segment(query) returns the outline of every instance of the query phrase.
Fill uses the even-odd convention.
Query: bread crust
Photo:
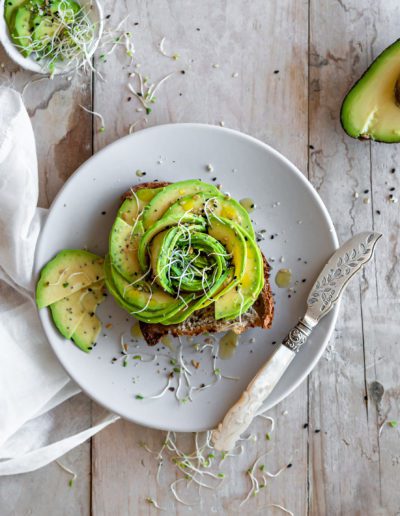
[[[263,254],[264,272],[264,285],[257,300],[248,312],[234,321],[218,321],[214,319],[212,305],[191,315],[187,320],[180,324],[176,325],[149,324],[140,321],[140,327],[144,338],[150,347],[156,345],[163,336],[170,334],[175,337],[180,336],[194,336],[209,333],[214,333],[231,330],[238,334],[240,334],[253,327],[259,327],[263,329],[268,329],[271,327],[274,315],[274,302],[269,279],[270,275],[270,267],[264,255]],[[172,183],[166,182],[158,182],[153,181],[139,184],[132,187],[133,192],[145,188],[161,188],[167,186]],[[122,198],[125,199],[132,196],[131,190],[124,194]]]

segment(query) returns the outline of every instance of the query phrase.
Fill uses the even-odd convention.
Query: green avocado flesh
[[[98,336],[101,330],[101,323],[98,318],[94,315],[86,313],[83,318],[80,324],[72,336],[73,342],[83,351],[87,353],[91,351],[93,346],[96,342]]]
[[[122,203],[110,234],[109,256],[105,264],[105,281],[108,289],[120,306],[141,321],[168,325],[182,323],[195,311],[214,303],[216,319],[234,320],[248,310],[259,296],[264,284],[262,255],[255,241],[254,230],[248,213],[238,202],[223,194],[215,187],[197,180],[185,180],[162,188],[137,190]]]
[[[64,250],[57,254],[55,258],[48,263],[42,270],[36,289],[36,301],[39,308],[43,308],[60,300],[104,278],[104,259],[92,253],[82,250]]]
[[[36,289],[36,301],[39,308],[49,306],[54,324],[60,333],[67,339],[72,339],[77,346],[85,352],[89,352],[95,343],[101,328],[101,324],[95,314],[98,305],[105,300],[104,285],[104,259],[92,253],[82,250],[64,250],[59,253],[43,267]]]
[[[341,122],[344,129],[349,136],[362,139],[369,139],[389,143],[400,142],[400,41],[399,39],[380,54],[346,96],[341,109]]]
[[[82,321],[85,314],[94,314],[98,305],[105,299],[103,289],[105,282],[101,281],[81,290],[50,305],[53,321],[59,331],[65,338],[70,339],[75,332]]]
[[[15,44],[23,56],[28,57],[35,51],[38,58],[42,55],[51,59],[51,46],[55,37],[59,37],[68,23],[77,22],[78,18],[75,18],[79,13],[81,9],[80,5],[73,0],[5,0],[4,11],[4,15],[8,28],[10,34]]]
[[[43,267],[36,289],[36,300],[39,308],[50,307],[54,324],[64,337],[73,341],[82,351],[91,352],[101,329],[101,323],[95,314],[97,307],[104,299],[104,284],[120,306],[135,318],[143,322],[167,325],[183,323],[191,314],[208,306],[213,306],[216,320],[235,320],[251,308],[264,286],[264,272],[261,252],[255,241],[254,231],[248,214],[241,205],[212,186],[197,180],[187,180],[164,187],[138,190],[125,199],[119,209],[109,236],[109,252],[105,259],[85,250],[63,250]]]

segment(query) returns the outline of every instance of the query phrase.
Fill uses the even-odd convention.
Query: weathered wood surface
[[[393,1],[371,3],[366,0],[322,0],[269,2],[209,1],[204,2],[107,0],[104,7],[113,25],[130,12],[137,52],[142,72],[154,80],[182,67],[187,73],[166,83],[147,124],[195,121],[225,125],[251,134],[280,150],[308,175],[329,209],[342,242],[356,232],[373,227],[384,234],[375,259],[346,292],[331,347],[307,381],[270,413],[278,422],[268,463],[274,470],[290,459],[294,465],[240,510],[238,504],[249,486],[243,473],[265,446],[260,440],[250,454],[232,463],[227,472],[230,479],[222,490],[208,495],[200,507],[190,509],[174,504],[166,486],[175,479],[173,467],[165,469],[162,488],[155,483],[156,462],[137,443],[145,440],[151,448],[157,448],[164,434],[123,422],[116,424],[64,459],[80,476],[76,486],[70,491],[64,474],[55,464],[35,473],[0,480],[0,515],[63,514],[130,515],[156,513],[144,500],[150,495],[172,514],[233,514],[279,514],[279,509],[266,508],[271,503],[280,503],[298,515],[392,515],[400,513],[400,432],[385,425],[379,437],[379,428],[385,419],[399,419],[398,296],[400,277],[398,258],[399,204],[388,204],[389,187],[400,188],[397,174],[389,171],[397,166],[398,147],[352,141],[343,133],[338,118],[341,100],[347,89],[381,50],[396,38],[400,7]],[[93,92],[94,108],[105,116],[106,132],[99,134],[94,123],[93,151],[126,134],[131,123],[144,117],[126,87],[128,73],[133,70],[118,51],[100,66],[106,80],[58,79],[51,84],[36,83],[27,91],[26,98],[37,136],[41,178],[41,204],[46,207],[67,177],[92,152],[92,120],[78,108],[79,103],[90,107]],[[20,87],[29,77],[3,58],[7,72],[0,75]],[[165,35],[172,50],[181,53],[177,63],[160,55],[156,47]],[[382,400],[374,396],[374,382],[380,382],[385,390]],[[266,422],[258,421],[254,429],[263,437]],[[82,396],[68,405],[87,403],[90,418],[89,402]],[[98,417],[102,411],[92,404],[93,417]]]

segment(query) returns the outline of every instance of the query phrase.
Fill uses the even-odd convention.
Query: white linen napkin
[[[0,87],[0,476],[32,471],[49,463],[83,442],[109,424],[117,420],[118,416],[110,414],[95,426],[73,434],[60,441],[48,444],[52,421],[51,410],[65,400],[78,393],[80,389],[66,374],[53,353],[41,327],[34,301],[33,262],[36,242],[47,211],[37,207],[38,193],[38,178],[35,142],[31,124],[19,93],[9,88]],[[76,422],[65,421],[66,435],[76,427]]]

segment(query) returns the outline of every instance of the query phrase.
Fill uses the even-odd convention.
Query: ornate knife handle
[[[287,336],[283,339],[282,344],[297,353],[302,345],[306,342],[308,338],[311,334],[313,329],[317,323],[311,320],[306,317],[300,319],[296,326],[291,330]]]

